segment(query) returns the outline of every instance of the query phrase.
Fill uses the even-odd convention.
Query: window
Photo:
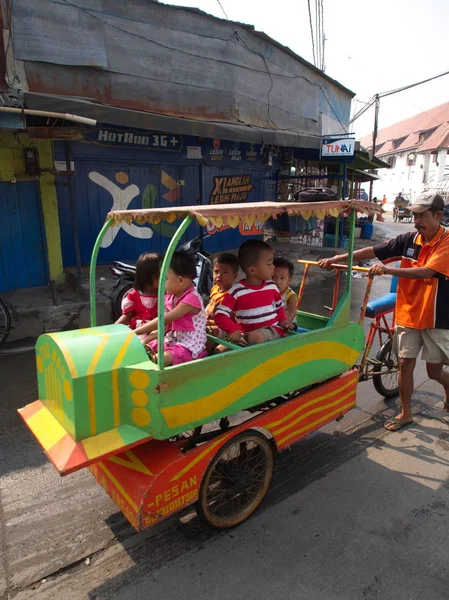
[[[416,162],[416,154],[414,153],[410,153],[407,158],[406,166],[411,167],[411,166],[415,166]]]
[[[419,143],[423,143],[426,140],[433,134],[436,129],[437,128],[433,128],[426,131],[423,131],[419,133]]]
[[[392,167],[390,168],[394,168],[396,164],[396,157],[397,156],[393,155],[385,158],[385,162],[386,162]]]
[[[400,146],[402,145],[402,144],[405,140],[407,136],[393,140],[393,148],[396,149]]]
[[[431,161],[434,165],[437,161],[437,153],[432,153],[431,156],[432,157]]]

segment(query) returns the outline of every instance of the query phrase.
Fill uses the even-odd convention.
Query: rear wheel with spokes
[[[0,298],[0,346],[5,342],[10,332],[11,328],[11,318],[10,313],[7,307],[4,302]]]
[[[388,339],[382,346],[376,357],[378,364],[374,367],[378,374],[373,375],[373,384],[377,392],[381,395],[387,398],[390,398],[398,395],[399,391],[399,360],[397,354],[393,351],[391,339]]]
[[[216,528],[223,529],[238,525],[248,518],[258,507],[262,501],[270,485],[274,467],[274,459],[272,445],[261,433],[251,430],[239,434],[224,445],[217,453],[213,459],[203,479],[200,492],[198,507],[198,514],[210,525]]]

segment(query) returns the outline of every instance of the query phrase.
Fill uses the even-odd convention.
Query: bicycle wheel
[[[0,346],[5,342],[9,335],[11,328],[11,317],[8,308],[4,302],[0,298]]]
[[[218,529],[223,529],[233,527],[243,522],[256,510],[262,501],[269,487],[272,477],[274,464],[273,450],[268,440],[259,432],[249,430],[238,435],[226,443],[217,453],[213,459],[202,481],[197,510],[200,517],[211,526]]]
[[[399,377],[399,360],[397,355],[393,352],[391,339],[388,339],[382,346],[376,356],[376,360],[380,363],[374,367],[377,370],[381,370],[379,374],[373,375],[373,384],[377,392],[382,396],[387,398],[391,398],[398,395],[399,391],[398,379]]]

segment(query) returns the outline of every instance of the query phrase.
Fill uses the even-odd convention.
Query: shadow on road
[[[237,581],[244,587],[252,580],[252,597],[270,597],[270,589],[275,583],[258,563],[262,555],[268,553],[267,560],[276,563],[277,555],[284,556],[287,565],[293,561],[286,553],[293,552],[297,563],[288,577],[294,578],[301,569],[298,563],[316,560],[324,588],[329,587],[329,597],[368,598],[388,597],[388,578],[382,573],[395,570],[396,564],[387,564],[397,546],[397,563],[407,560],[411,575],[402,597],[419,598],[418,587],[426,591],[426,598],[444,597],[446,583],[437,571],[439,563],[446,564],[449,554],[442,531],[435,534],[445,546],[426,573],[419,573],[419,583],[413,575],[413,564],[419,562],[428,551],[424,538],[415,540],[422,528],[439,528],[449,520],[449,512],[447,471],[449,460],[437,456],[430,446],[446,444],[449,450],[449,434],[437,428],[415,424],[399,435],[408,441],[399,450],[390,445],[391,434],[387,434],[381,425],[385,418],[381,413],[354,433],[333,435],[319,433],[306,439],[279,457],[271,488],[259,511],[246,523],[236,529],[223,532],[213,531],[202,524],[197,517],[186,511],[180,518],[173,518],[153,529],[133,536],[120,525],[116,532],[134,566],[88,593],[91,599],[112,599],[145,598],[152,594],[150,585],[158,595],[181,599],[184,588],[198,598],[206,598],[213,582],[223,580],[224,573],[231,573],[219,595],[220,600],[243,597]],[[377,580],[368,581],[380,595],[359,596],[355,591],[347,593],[360,579],[357,564],[362,571],[370,543],[370,562],[365,563],[378,571]],[[385,467],[370,458],[370,449],[379,454],[393,449],[402,454],[401,460],[409,458],[410,471]],[[404,559],[402,545],[411,535],[415,541],[415,556]],[[332,565],[345,573],[345,586],[339,591]],[[331,479],[340,478],[338,487],[322,477],[331,473]],[[435,476],[434,471],[444,469],[444,477]],[[103,573],[109,566],[107,560],[101,566]],[[391,544],[392,549],[385,553],[384,544]],[[110,527],[117,528],[117,522],[110,522]],[[169,565],[178,558],[176,567]],[[407,595],[408,584],[413,594]],[[312,576],[309,569],[304,576]],[[318,586],[315,579],[310,585]]]

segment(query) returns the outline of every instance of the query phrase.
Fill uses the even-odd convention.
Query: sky
[[[407,85],[449,70],[449,55],[447,51],[447,29],[449,22],[449,0],[378,0],[374,3],[370,0],[323,0],[324,20],[324,32],[327,39],[325,51],[325,73],[356,93],[356,111],[375,94]],[[307,0],[219,0],[229,19],[253,25],[312,63],[313,59]],[[379,128],[385,127],[445,102],[449,100],[449,75],[439,79],[381,100],[379,116]],[[221,18],[225,16],[218,0],[170,0],[166,3],[181,6],[193,6]],[[373,131],[374,109],[370,108],[351,128],[359,138]],[[313,11],[316,2],[309,0]]]

